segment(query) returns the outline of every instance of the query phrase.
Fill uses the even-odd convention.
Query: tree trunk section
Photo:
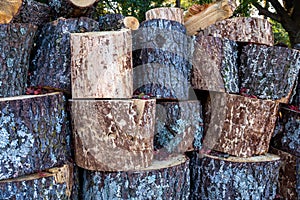
[[[154,161],[152,165],[139,171],[121,172],[101,172],[84,170],[83,175],[83,189],[82,193],[83,195],[82,199],[87,200],[96,200],[119,199],[176,199],[185,200],[189,199],[190,182],[189,171],[189,160],[184,156],[179,154],[179,156],[170,158],[165,161]]]
[[[146,17],[146,20],[158,19],[162,19],[176,21],[182,24],[184,23],[183,16],[183,9],[179,8],[171,7],[162,7],[160,8],[156,8],[149,10],[145,13]]]
[[[279,174],[279,194],[286,200],[295,200],[300,199],[300,157],[295,156],[283,151],[279,150],[275,148],[270,148],[270,152],[279,156],[280,156],[281,161],[282,161]]]
[[[4,97],[15,96],[21,95],[25,93],[26,84],[29,65],[29,58],[32,46],[33,46],[33,40],[37,27],[33,25],[29,24],[5,24],[0,26],[0,53],[1,51],[0,60],[0,97]]]
[[[300,65],[299,66],[300,55],[299,51],[290,49],[285,47],[278,46],[274,46],[270,47],[265,45],[250,44],[243,47],[242,53],[240,57],[241,61],[240,71],[241,79],[241,87],[247,89],[247,94],[254,95],[261,99],[267,99],[276,100],[282,103],[289,103],[291,97],[295,87],[297,81]]]
[[[22,0],[1,0],[0,3],[0,24],[6,24],[10,23],[14,16],[18,13],[20,8],[22,5]]]
[[[211,149],[241,157],[251,157],[251,156],[264,154],[268,151],[270,140],[274,130],[279,105],[276,101],[263,100],[225,93],[216,93],[210,92],[210,96],[205,108],[205,135],[203,145]]]
[[[63,164],[71,157],[70,142],[70,131],[65,106],[66,102],[64,96],[60,93],[50,93],[48,94],[35,96],[31,95],[6,98],[1,98],[0,103],[1,115],[0,122],[2,129],[0,137],[0,179],[4,179],[13,178],[27,174],[30,174]]]
[[[218,38],[210,36],[197,36],[194,47],[193,64],[192,77],[191,79],[193,88],[198,89],[212,91],[232,93],[239,93],[239,87],[238,54],[238,46],[236,42],[226,39]]]
[[[190,101],[168,102],[157,102],[156,107],[156,120],[155,125],[154,148],[154,158],[160,160],[164,159],[167,157],[172,156],[172,154],[181,154],[187,151],[191,151],[195,149],[202,149],[203,126],[203,122],[202,109],[200,101],[196,100],[188,100]]]
[[[275,198],[277,186],[280,163],[279,157],[271,154],[247,158],[231,157],[225,158],[212,151],[210,154],[199,154],[194,152],[194,153],[190,155],[191,159],[190,161],[191,181],[191,193],[190,200],[207,199],[254,199],[269,200]]]
[[[101,171],[120,171],[137,170],[146,167],[150,165],[153,157],[153,143],[154,131],[155,109],[155,100],[141,100],[138,99],[134,100],[72,100],[73,133],[75,138],[75,159],[77,165],[85,169]]]
[[[125,17],[121,14],[105,14],[107,15],[100,16],[98,21],[99,21],[100,30],[103,31],[116,31],[126,28],[133,30],[137,30],[139,27],[139,22],[137,18],[129,16],[130,17]]]
[[[132,58],[132,45],[131,30],[121,30],[119,31],[112,31],[92,33],[83,33],[71,34],[71,46],[72,86],[72,98],[131,98],[133,93]]]
[[[241,42],[248,42],[260,44],[264,44],[272,46],[274,43],[274,38],[271,24],[266,20],[268,19],[252,18],[237,17],[235,18],[225,19],[217,22],[214,24],[209,26],[203,30],[199,32],[199,35],[206,35],[206,36],[210,35],[216,37],[227,38],[234,41]]]
[[[45,24],[41,30],[37,38],[36,42],[36,46],[34,51],[32,55],[34,55],[32,60],[31,67],[32,74],[30,78],[31,85],[36,86],[46,86],[54,88],[58,88],[70,92],[71,90],[71,66],[70,68],[71,60],[70,33],[86,32],[99,31],[99,26],[98,22],[88,18],[70,19],[65,19],[61,18],[57,20],[46,24]]]
[[[292,100],[291,104],[294,105],[300,109],[300,71],[298,74],[298,78],[295,86],[294,89]]]

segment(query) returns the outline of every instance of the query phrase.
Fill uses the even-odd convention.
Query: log
[[[185,26],[187,30],[187,34],[189,35],[193,35],[197,34],[197,32],[208,27],[213,24],[214,24],[218,21],[231,17],[233,13],[232,7],[228,4],[228,0],[221,0],[223,1],[219,1],[210,4],[201,11],[200,12],[189,17],[184,23]]]
[[[195,41],[193,59],[193,66],[191,82],[193,88],[197,89],[220,92],[235,93],[239,93],[239,77],[238,54],[238,46],[236,42],[226,39],[218,38],[210,36],[197,36]]]
[[[60,18],[58,20],[45,24],[42,28],[39,35],[37,36],[35,49],[32,54],[33,58],[31,64],[31,73],[30,82],[32,86],[48,86],[54,88],[58,88],[66,91],[70,93],[71,89],[71,66],[70,68],[71,61],[70,38],[70,33],[80,32],[84,32],[99,31],[99,23],[89,18],[69,19]]]
[[[77,165],[85,169],[101,171],[119,171],[138,170],[150,165],[153,157],[153,143],[154,131],[155,109],[155,100],[148,100],[135,99],[131,100],[72,100],[72,113],[73,131],[75,143],[75,160]]]
[[[242,158],[230,156],[225,158],[220,154],[213,152],[209,154],[201,154],[193,152],[190,156],[191,188],[190,200],[203,199],[263,199],[265,200],[274,199],[276,195],[277,184],[280,165],[280,159],[278,156],[271,154],[264,155],[247,158]]]
[[[10,23],[14,16],[18,13],[20,8],[22,5],[22,0],[1,0],[0,3],[0,24],[6,24]]]
[[[127,28],[133,30],[137,30],[139,27],[139,22],[137,18],[130,16],[128,16],[126,17],[121,14],[105,14],[107,15],[100,16],[98,22],[99,22],[100,30],[101,31],[115,31],[123,29],[123,28]]]
[[[51,199],[77,199],[78,195],[78,190],[76,187],[78,184],[75,179],[75,175],[79,175],[74,170],[72,164],[66,164],[59,167],[53,168],[37,173],[19,177],[14,179],[0,180],[0,199],[17,199],[21,200],[46,198]]]
[[[291,49],[285,47],[277,46],[258,45],[254,44],[250,44],[243,47],[242,53],[240,57],[241,63],[240,67],[241,87],[247,89],[247,94],[254,95],[261,99],[267,99],[276,100],[282,103],[289,103],[297,80],[300,66],[299,64],[300,56],[300,51]]]
[[[202,149],[203,125],[203,120],[201,102],[197,100],[190,100],[186,101],[173,102],[169,101],[157,102],[156,107],[156,121],[155,125],[154,146],[154,159],[162,160],[175,154],[185,153],[187,151],[191,151],[195,149]]]
[[[200,31],[197,35],[203,35],[208,36],[208,35],[216,37],[227,38],[234,41],[241,42],[247,42],[261,44],[265,44],[270,46],[274,46],[274,37],[271,24],[269,23],[267,19],[256,18],[250,17],[252,18],[240,17],[233,18],[221,20],[215,23]]]
[[[62,93],[51,93],[43,95],[30,95],[13,97],[1,98],[0,103],[1,116],[0,121],[1,126],[0,145],[0,180],[4,179],[15,178],[22,175],[31,174],[64,164],[71,157],[70,140],[70,136],[71,136],[66,108],[66,101]]]
[[[33,24],[37,26],[41,26],[50,21],[50,16],[51,18],[50,11],[51,11],[50,7],[46,4],[38,2],[34,0],[23,0],[22,7],[21,5],[20,12],[12,19],[13,23],[29,23]]]
[[[280,116],[277,120],[275,130],[271,140],[271,146],[289,153],[298,157],[300,157],[300,112],[289,109],[290,108],[281,107],[279,111],[280,112]]]
[[[182,24],[184,23],[183,16],[183,9],[179,8],[171,7],[159,7],[161,8],[156,8],[148,10],[145,14],[146,18],[146,20],[158,19],[162,19],[176,21]]]
[[[132,46],[131,30],[121,30],[119,31],[109,31],[71,34],[71,67],[72,75],[71,73],[72,95],[73,99],[78,98],[131,98],[133,93],[132,58]]]
[[[300,199],[300,172],[299,174],[300,168],[300,159],[299,155],[298,157],[288,153],[275,148],[271,147],[270,152],[279,156],[281,160],[281,165],[279,173],[279,179],[278,183],[279,195],[283,197],[283,199],[288,200],[293,200]]]
[[[16,96],[24,94],[26,86],[28,70],[29,66],[29,58],[32,46],[33,46],[33,40],[37,27],[33,25],[29,24],[5,24],[0,26],[0,50],[1,54],[0,57],[0,97]]]
[[[294,88],[293,96],[292,97],[291,104],[296,106],[300,111],[300,74],[299,72],[298,77],[296,84]]]
[[[238,95],[223,93],[218,93],[210,92],[208,100],[205,104],[206,104],[204,113],[207,114],[204,116],[205,122],[205,135],[203,145],[210,149],[213,149],[222,152],[241,157],[250,157],[256,155],[261,155],[267,153],[269,146],[270,140],[274,130],[278,111],[279,103],[274,101],[251,98]]]
[[[185,200],[189,199],[190,182],[189,171],[189,161],[184,155],[178,155],[180,156],[172,157],[165,161],[153,161],[152,165],[139,171],[121,172],[105,172],[84,170],[82,177],[83,182],[82,191],[83,196],[81,199],[88,200],[126,199],[178,199]]]

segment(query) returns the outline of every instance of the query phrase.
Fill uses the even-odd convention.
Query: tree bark
[[[72,86],[72,98],[131,98],[133,93],[132,56],[132,45],[131,30],[122,30],[120,31],[112,31],[93,33],[85,33],[71,34],[71,56],[72,78],[71,82]]]
[[[48,93],[50,94],[31,96],[23,96],[3,98],[0,101],[0,106],[1,114],[0,123],[2,128],[0,137],[0,179],[14,178],[20,176],[33,173],[64,164],[71,157],[70,142],[70,132],[65,105],[66,103],[64,96],[60,93]]]
[[[10,23],[14,16],[18,13],[20,8],[22,5],[22,0],[1,0],[0,3],[0,24],[6,24]]]
[[[189,171],[189,160],[184,156],[179,154],[179,156],[170,158],[165,161],[154,161],[152,165],[139,171],[121,172],[101,172],[84,170],[83,175],[83,188],[82,192],[83,196],[81,199],[88,200],[126,199],[176,199],[185,200],[189,199],[190,182]]]
[[[54,88],[58,88],[66,91],[70,93],[71,89],[71,66],[70,68],[71,61],[70,38],[70,33],[87,32],[95,31],[99,31],[99,23],[89,18],[69,19],[60,18],[58,20],[45,24],[42,28],[36,40],[36,45],[34,50],[32,54],[33,56],[31,67],[31,73],[30,82],[32,86],[48,86]]]
[[[195,149],[202,149],[203,126],[203,122],[202,109],[200,101],[196,100],[187,100],[189,101],[169,102],[157,102],[156,107],[156,121],[155,125],[154,146],[154,158],[160,160],[164,159],[174,154],[183,153],[187,151],[191,151]]]
[[[191,181],[191,193],[190,200],[205,199],[258,199],[265,200],[274,199],[276,194],[277,184],[280,165],[280,161],[278,156],[270,154],[247,158],[230,157],[226,158],[222,157],[214,152],[209,153],[211,154],[201,154],[195,153],[190,155],[191,159],[190,161]]]
[[[238,60],[238,46],[236,42],[225,39],[209,36],[197,36],[194,47],[192,76],[191,80],[193,88],[196,89],[232,93],[239,93],[239,83]]]
[[[0,53],[1,51],[0,60],[0,97],[16,96],[21,95],[25,93],[26,84],[29,65],[29,57],[33,44],[33,40],[37,27],[33,25],[29,24],[5,24],[0,26]]]
[[[100,30],[103,31],[116,31],[126,28],[133,30],[137,30],[139,27],[139,22],[137,18],[129,16],[130,17],[125,17],[121,14],[105,14],[107,15],[100,16],[98,21],[99,21]]]
[[[119,171],[138,170],[150,165],[153,157],[153,141],[154,131],[155,109],[155,100],[72,100],[72,105],[73,131],[75,139],[75,159],[77,165],[85,169],[101,171]]]
[[[240,69],[241,83],[241,87],[247,89],[247,94],[254,95],[261,99],[267,99],[276,100],[282,103],[289,103],[293,92],[296,86],[300,65],[299,66],[300,53],[299,51],[290,49],[285,47],[277,46],[270,47],[265,45],[250,44],[243,47],[242,53],[240,57],[241,62]]]
[[[158,19],[162,19],[176,21],[182,24],[184,23],[183,16],[183,9],[179,8],[171,7],[162,7],[160,8],[156,8],[149,10],[145,13],[146,17],[146,20]]]
[[[272,46],[274,43],[274,38],[271,25],[266,19],[255,18],[251,18],[235,17],[237,18],[226,19],[219,21],[214,24],[209,26],[203,30],[199,32],[199,35],[206,35],[206,36],[210,35],[216,37],[227,38],[234,41],[241,42],[248,42],[260,44],[264,44]]]
[[[224,93],[218,93],[210,92],[208,101],[206,102],[205,111],[206,116],[204,116],[205,122],[205,135],[203,145],[211,149],[241,157],[251,157],[251,156],[264,154],[268,151],[270,140],[274,130],[279,104],[278,102],[245,97],[243,96]]]

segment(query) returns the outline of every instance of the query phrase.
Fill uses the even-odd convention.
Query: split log
[[[121,30],[119,31],[109,31],[71,34],[71,66],[72,76],[71,74],[72,94],[72,98],[131,98],[133,93],[132,58],[132,45],[131,30]]]
[[[46,4],[41,3],[34,0],[23,0],[23,3],[20,10],[19,14],[13,18],[13,23],[29,23],[33,24],[37,26],[41,26],[50,21],[50,7]]]
[[[276,121],[279,104],[278,102],[267,100],[263,100],[225,93],[218,93],[210,92],[210,96],[205,108],[205,135],[203,145],[211,149],[241,157],[250,157],[254,155],[259,155],[264,154],[268,151],[270,140],[274,130]]]
[[[101,172],[84,170],[83,174],[82,199],[87,200],[127,199],[176,199],[185,200],[189,199],[190,182],[189,171],[189,161],[184,155],[178,155],[180,156],[172,157],[165,161],[154,161],[152,165],[139,171],[121,172]]]
[[[277,120],[276,126],[273,137],[272,137],[271,141],[271,145],[276,148],[284,151],[296,156],[300,157],[300,113],[299,111],[295,111],[287,108],[282,107],[279,111],[280,112],[280,116]]]
[[[14,178],[20,176],[33,173],[64,164],[71,157],[70,142],[70,137],[71,135],[65,105],[66,107],[66,101],[64,97],[61,93],[50,93],[43,95],[29,95],[23,96],[2,98],[0,101],[1,118],[0,119],[1,129],[0,142],[0,179]]]
[[[57,20],[46,24],[42,28],[36,40],[36,46],[34,51],[32,55],[34,55],[31,65],[31,70],[32,74],[30,78],[31,85],[36,86],[48,86],[54,88],[58,88],[70,92],[71,90],[71,66],[70,68],[71,61],[70,38],[70,33],[81,32],[99,31],[99,26],[98,22],[88,18],[70,19],[65,19],[61,18]]]
[[[279,156],[269,154],[247,158],[230,157],[226,158],[213,152],[209,154],[201,154],[197,153],[191,154],[190,166],[191,176],[191,193],[190,200],[205,199],[262,199],[267,200],[275,198],[277,186],[280,164],[280,160]]]
[[[14,179],[2,180],[0,182],[0,199],[16,199],[21,200],[46,198],[51,199],[77,199],[78,193],[76,186],[77,182],[75,182],[75,175],[79,175],[74,172],[72,164],[67,164],[60,167],[52,168],[45,171],[34,174],[29,175],[20,177]]]
[[[18,13],[20,8],[22,5],[22,0],[1,0],[0,3],[0,24],[6,24],[10,23],[14,16]]]
[[[183,9],[179,8],[171,7],[162,7],[160,8],[156,8],[149,10],[145,13],[146,19],[146,20],[159,19],[164,19],[169,20],[176,21],[182,24],[184,23],[183,16]]]
[[[48,0],[48,4],[51,8],[52,10],[52,14],[55,18],[64,17],[68,18],[75,17],[89,17],[96,7],[97,0]]]
[[[0,53],[1,51],[0,60],[0,97],[16,96],[24,94],[26,86],[28,70],[29,66],[29,58],[32,46],[33,46],[33,40],[37,27],[33,25],[29,24],[5,24],[0,26]]]
[[[145,100],[135,99],[133,100],[72,100],[72,104],[73,132],[75,140],[75,159],[77,165],[85,169],[101,171],[120,171],[137,170],[146,167],[150,165],[153,157],[153,143],[154,131],[155,109],[155,100]]]
[[[184,24],[187,30],[187,34],[190,35],[195,35],[199,31],[206,28],[211,25],[217,22],[218,21],[231,17],[233,13],[232,7],[228,4],[228,0],[223,0],[221,1],[217,1],[217,2],[206,5],[203,10],[202,10],[198,13],[191,16],[184,22]]]
[[[219,21],[214,24],[209,26],[203,30],[198,33],[198,35],[212,36],[216,37],[227,38],[234,41],[241,42],[248,42],[253,43],[264,44],[272,46],[274,43],[274,37],[271,24],[269,23],[267,19],[253,18],[236,17],[234,18],[226,19]]]
[[[261,99],[267,99],[276,100],[282,103],[289,103],[291,97],[297,80],[300,67],[300,51],[291,49],[284,47],[278,46],[274,46],[270,47],[265,45],[250,44],[243,47],[242,53],[240,57],[241,62],[240,69],[241,87],[247,89],[246,93],[252,95],[256,96]]]
[[[279,156],[280,156],[281,162],[282,160],[281,165],[279,173],[279,182],[278,180],[279,188],[279,194],[286,200],[293,200],[300,199],[300,157],[295,156],[283,151],[279,150],[275,148],[271,147],[270,152]]]
[[[188,100],[190,101],[168,102],[157,102],[156,107],[156,121],[155,125],[154,146],[154,159],[162,160],[174,154],[183,153],[187,151],[191,151],[195,149],[202,149],[203,126],[203,122],[202,109],[200,101],[196,100]]]
[[[194,47],[193,64],[192,76],[191,80],[193,89],[198,89],[212,91],[232,93],[239,93],[239,87],[238,54],[238,46],[236,42],[226,39],[218,38],[210,36],[197,36]]]
[[[127,28],[133,30],[137,30],[139,27],[139,22],[137,18],[131,16],[125,17],[121,14],[105,14],[107,15],[100,16],[98,22],[99,22],[100,30],[103,31],[115,31],[120,30],[124,28]]]

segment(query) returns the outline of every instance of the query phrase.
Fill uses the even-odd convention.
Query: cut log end
[[[0,24],[4,24],[9,23],[18,12],[20,8],[22,5],[22,0],[1,0],[0,3]]]
[[[79,7],[83,8],[88,7],[94,4],[97,0],[69,0],[73,5]]]
[[[139,22],[137,18],[130,16],[124,18],[124,22],[123,22],[126,28],[128,28],[132,30],[137,30],[139,27]]]

